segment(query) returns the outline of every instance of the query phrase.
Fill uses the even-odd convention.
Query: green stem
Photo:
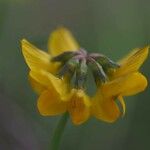
[[[52,138],[51,145],[51,150],[58,150],[60,145],[61,138],[63,134],[63,132],[65,128],[67,121],[69,117],[69,114],[68,113],[64,113],[60,119],[56,128],[54,132],[54,134]]]

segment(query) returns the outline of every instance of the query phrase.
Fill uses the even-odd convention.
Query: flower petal
[[[38,109],[41,115],[46,116],[52,115],[56,115],[64,113],[67,109],[67,103],[62,101],[61,102],[60,95],[54,90],[46,90],[48,91],[44,91],[40,96],[38,100],[37,107],[38,105]]]
[[[91,111],[93,112],[91,112],[93,116],[94,116],[98,119],[111,123],[115,121],[119,118],[120,114],[120,112],[119,108],[115,102],[113,98],[109,99],[105,99],[100,93],[97,93],[95,97],[92,100],[92,107]]]
[[[138,73],[132,73],[126,76],[123,76],[121,77],[106,83],[101,86],[101,90],[104,95],[105,93],[105,97],[115,97],[119,95],[126,96],[128,96],[136,94],[142,91],[146,88],[147,84],[147,79],[142,74],[137,72]]]
[[[127,62],[127,60],[131,57],[136,53],[141,50],[140,48],[136,48],[132,50],[129,52],[129,53],[118,61],[119,64],[123,64]]]
[[[121,66],[120,68],[116,69],[117,70],[113,73],[112,77],[113,75],[113,78],[116,78],[126,74],[134,72],[138,70],[145,60],[147,58],[149,50],[149,46],[146,47],[141,49],[136,49],[134,50],[119,62]]]
[[[118,96],[118,99],[122,107],[122,116],[124,116],[126,111],[126,106],[123,98],[120,94],[120,96]]]
[[[29,75],[29,79],[31,86],[37,94],[41,94],[42,92],[46,90],[46,87],[37,81]]]
[[[47,53],[43,51],[40,50],[26,40],[24,38],[21,42],[22,46],[22,50],[25,60],[27,64],[31,70],[38,70],[42,69],[50,72],[55,72],[58,66],[58,63],[57,65],[53,63],[50,62],[51,56]]]
[[[49,53],[53,56],[55,56],[61,54],[62,52],[69,51],[75,51],[79,49],[79,45],[78,44],[69,30],[63,27],[62,27],[60,28],[59,28],[52,32],[52,34],[51,34],[49,39],[48,44]]]
[[[30,71],[30,75],[36,82],[45,87],[50,90],[54,90],[58,92],[56,93],[60,93],[58,94],[61,95],[61,99],[64,100],[68,100],[69,97],[67,96],[69,91],[67,90],[69,90],[68,83],[67,83],[63,80],[56,77],[52,74],[45,71]]]
[[[90,104],[89,97],[83,92],[85,91],[73,89],[72,92],[72,96],[69,102],[69,107],[68,105],[69,112],[71,116],[72,121],[74,124],[78,125],[84,122],[89,118],[90,112]]]

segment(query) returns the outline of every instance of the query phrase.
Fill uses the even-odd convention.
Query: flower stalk
[[[60,119],[56,128],[54,131],[54,132],[51,142],[51,149],[49,150],[58,150],[59,148],[62,136],[67,123],[68,117],[69,119],[69,114],[68,113],[64,113]]]

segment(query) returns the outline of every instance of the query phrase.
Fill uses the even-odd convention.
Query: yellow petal
[[[37,81],[34,79],[29,75],[29,81],[31,85],[31,86],[37,94],[40,94],[47,89],[46,88],[45,86],[41,84]]]
[[[89,97],[84,93],[85,92],[81,90],[77,90],[73,89],[72,92],[72,96],[69,102],[69,107],[68,105],[69,112],[71,116],[72,122],[77,125],[78,125],[84,122],[89,118],[90,112],[90,104]]]
[[[69,90],[68,83],[64,82],[63,80],[56,77],[52,74],[45,71],[30,71],[30,75],[36,82],[41,83],[39,84],[45,87],[50,90],[56,90],[59,95],[61,95],[61,99],[64,100],[68,100],[68,96],[67,96],[69,91],[67,90]]]
[[[142,74],[137,72],[138,73],[132,73],[126,76],[123,76],[121,77],[106,83],[102,85],[100,90],[101,90],[105,97],[115,97],[119,95],[126,96],[128,96],[136,94],[142,91],[146,88],[147,84],[147,80]]]
[[[119,118],[120,114],[120,112],[119,108],[115,102],[114,99],[110,98],[112,99],[104,99],[104,97],[99,93],[100,94],[96,94],[96,95],[92,100],[92,107],[91,111],[92,115],[96,117],[96,118],[101,120],[104,121],[111,123],[115,121]]]
[[[46,90],[48,91],[44,91],[40,96],[38,100],[37,107],[38,105],[38,109],[41,115],[45,116],[62,114],[62,113],[66,112],[67,108],[67,103],[62,101],[61,102],[60,95],[54,90]]]
[[[69,51],[75,51],[79,49],[79,45],[78,44],[69,30],[65,28],[61,27],[62,28],[59,28],[53,31],[51,35],[50,36],[48,43],[48,45],[49,53],[53,56],[55,56],[61,54],[62,52]]]
[[[54,64],[50,62],[51,56],[47,53],[43,51],[40,50],[26,40],[24,38],[21,42],[22,46],[22,50],[25,60],[27,64],[31,70],[41,70],[39,69],[45,70],[51,72],[55,72],[58,66],[59,65]]]
[[[118,95],[118,99],[122,107],[123,112],[122,110],[122,116],[124,116],[126,111],[126,106],[123,98],[121,95],[119,97]]]
[[[134,50],[119,62],[121,66],[120,68],[116,69],[116,70],[113,74],[113,78],[116,78],[126,74],[134,72],[138,70],[145,60],[147,58],[149,50],[149,46],[146,47],[141,49],[136,49]]]
[[[132,50],[125,56],[118,61],[119,64],[123,64],[127,62],[128,58],[129,60],[130,58],[131,57],[136,53],[141,50],[140,48],[136,48]]]

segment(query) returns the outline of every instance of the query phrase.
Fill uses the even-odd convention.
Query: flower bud
[[[53,57],[51,61],[64,62],[68,61],[70,59],[74,56],[76,55],[76,53],[72,51],[67,51],[65,52],[64,52],[61,54],[57,56]]]
[[[97,62],[94,60],[93,61],[89,61],[89,63],[88,63],[90,67],[94,77],[96,84],[98,85],[102,83],[104,83],[108,80],[107,76],[104,71],[102,66]]]
[[[103,66],[103,68],[107,70],[110,69],[115,69],[120,67],[117,63],[113,61],[109,58],[103,55],[99,55],[101,56],[95,58],[96,61]]]
[[[58,75],[59,77],[63,77],[66,73],[67,74],[71,76],[73,75],[79,63],[80,62],[76,59],[73,58],[69,60],[60,68]]]
[[[88,68],[86,63],[86,59],[82,59],[84,60],[81,60],[79,65],[77,69],[76,70],[76,77],[75,84],[76,88],[82,89],[82,87],[83,89],[87,78],[87,72]]]

